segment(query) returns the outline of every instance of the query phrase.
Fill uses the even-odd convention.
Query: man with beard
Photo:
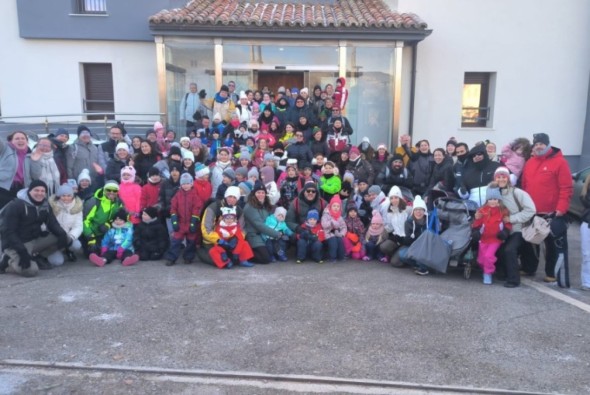
[[[323,213],[323,209],[328,205],[324,200],[320,198],[317,186],[314,182],[306,182],[299,195],[290,204],[287,212],[286,219],[287,226],[294,232],[296,232],[297,228],[306,221],[309,210],[316,209],[320,215]]]
[[[392,186],[396,185],[401,188],[411,189],[413,182],[411,174],[404,165],[403,156],[399,154],[395,154],[392,158],[377,176],[375,183],[380,186],[385,194],[387,195]]]
[[[109,139],[104,143],[98,146],[98,151],[99,165],[105,170],[110,159],[112,159],[115,157],[116,149],[117,145],[121,142],[125,142],[129,148],[131,147],[131,143],[130,139],[126,137],[126,132],[124,128],[124,125],[118,122],[118,123],[110,127],[109,134]],[[129,153],[133,154],[133,149],[131,148]]]
[[[479,207],[485,204],[486,200],[486,192],[488,184],[494,180],[494,172],[501,164],[490,160],[484,144],[474,146],[469,153],[467,162],[463,170],[461,186],[459,188],[458,193],[461,198],[470,200],[476,203]]]
[[[455,179],[455,193],[458,194],[458,190],[462,184],[463,172],[468,160],[468,155],[469,149],[467,144],[463,142],[456,144],[455,153],[457,160],[453,167],[453,172]]]

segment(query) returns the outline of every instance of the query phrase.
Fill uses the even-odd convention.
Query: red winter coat
[[[194,185],[193,187],[202,202],[205,202],[212,197],[212,186],[210,182],[211,181],[205,180],[197,179],[194,181]]]
[[[545,156],[533,156],[526,163],[522,175],[522,189],[526,191],[531,197],[536,207],[538,213],[551,213],[557,211],[565,214],[568,210],[571,197],[573,193],[573,184],[570,167],[559,148],[551,147]]]
[[[190,230],[191,219],[194,216],[198,218],[203,208],[203,202],[197,194],[194,188],[185,192],[181,187],[173,197],[171,203],[171,215],[177,215],[178,219],[179,227],[178,233],[187,234]]]
[[[510,230],[512,229],[512,223],[503,223],[503,217],[511,215],[505,207],[492,207],[485,205],[477,211],[482,214],[482,218],[476,219],[471,226],[476,229],[482,227],[483,229],[480,241],[489,243],[494,242],[498,242],[501,240],[497,238],[497,234],[504,228]]]
[[[142,188],[141,193],[141,199],[140,204],[141,210],[146,209],[144,208],[157,205],[159,201],[159,198],[161,182],[157,184],[153,184],[148,181]]]
[[[344,77],[341,77],[337,79],[341,81],[341,85],[340,87],[336,87],[334,94],[334,105],[338,106],[343,111],[344,111],[346,104],[348,96],[348,91],[346,87],[345,88],[346,81]]]

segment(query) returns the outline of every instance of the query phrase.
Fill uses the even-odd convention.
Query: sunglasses
[[[113,189],[110,188],[103,190],[108,193],[118,193],[118,189]]]
[[[315,190],[307,190],[304,192],[309,193],[311,193],[314,194],[318,192]]]

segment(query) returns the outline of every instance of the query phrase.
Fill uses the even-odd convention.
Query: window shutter
[[[84,65],[85,101],[85,105],[84,112],[92,113],[95,112],[114,112],[114,96],[112,70],[112,64],[89,63]],[[103,117],[93,117],[88,119],[99,119]]]

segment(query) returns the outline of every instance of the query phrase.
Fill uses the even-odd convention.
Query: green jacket
[[[339,176],[333,175],[332,177],[328,178],[321,176],[320,181],[320,189],[325,192],[331,195],[334,195],[339,193],[341,189],[341,181]]]
[[[99,236],[102,236],[106,233],[100,230],[101,225],[107,225],[110,229],[110,224],[119,209],[123,208],[123,205],[121,201],[118,197],[113,201],[110,200],[103,195],[103,189],[101,188],[96,191],[93,198],[89,199],[85,204],[90,206],[88,213],[83,222],[83,234],[88,238]]]

